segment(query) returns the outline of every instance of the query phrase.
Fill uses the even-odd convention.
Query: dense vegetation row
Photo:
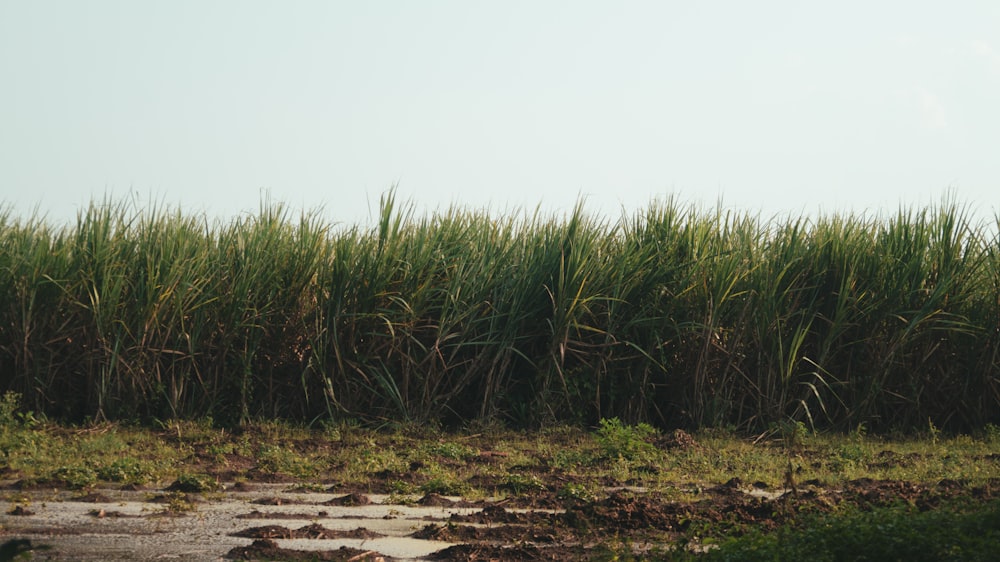
[[[964,207],[952,203],[880,217],[849,215],[763,220],[754,215],[693,208],[668,199],[613,224],[577,209],[566,217],[502,216],[454,208],[422,218],[398,207],[391,192],[383,198],[378,224],[368,228],[329,225],[312,212],[293,218],[282,205],[264,203],[258,214],[223,223],[160,208],[138,209],[113,200],[92,204],[72,226],[56,227],[41,219],[0,214],[0,389],[20,392],[27,407],[64,419],[211,417],[228,422],[262,416],[312,421],[327,418],[461,422],[500,418],[517,427],[557,421],[592,423],[612,417],[667,426],[733,425],[753,428],[788,419],[829,427],[966,429],[1000,421],[1000,247],[994,229],[972,222]]]

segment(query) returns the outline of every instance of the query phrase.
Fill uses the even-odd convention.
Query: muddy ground
[[[835,490],[804,482],[793,490],[766,490],[735,479],[701,491],[692,501],[671,501],[639,489],[616,489],[593,501],[564,501],[543,490],[513,499],[468,501],[434,494],[405,498],[374,494],[301,491],[286,483],[246,483],[227,485],[224,491],[196,494],[167,489],[130,490],[96,488],[85,493],[54,489],[18,489],[18,482],[3,483],[22,499],[0,517],[3,535],[51,547],[34,553],[34,559],[45,560],[380,560],[559,560],[600,558],[624,544],[637,553],[667,549],[678,545],[697,546],[700,533],[738,533],[752,526],[774,527],[802,512],[825,512],[847,503],[867,508],[904,500],[924,509],[970,491],[956,482],[943,481],[933,486],[894,481],[857,480]],[[975,497],[990,498],[995,492],[988,486],[971,490]]]
[[[739,535],[752,528],[773,529],[806,513],[826,513],[850,507],[865,509],[905,502],[923,511],[960,497],[983,501],[994,498],[1000,482],[993,478],[978,486],[947,479],[924,483],[896,480],[858,479],[833,483],[797,478],[790,472],[781,487],[734,478],[718,482],[684,482],[648,489],[642,481],[620,481],[604,476],[594,482],[548,464],[543,458],[533,465],[512,465],[509,461],[517,453],[497,451],[488,442],[464,452],[460,460],[439,458],[453,474],[467,475],[461,484],[476,492],[461,496],[426,493],[402,494],[397,490],[426,468],[423,461],[410,461],[409,470],[374,470],[353,481],[335,477],[345,469],[335,462],[326,479],[304,479],[261,469],[252,457],[206,455],[207,447],[195,446],[189,460],[215,484],[202,489],[190,480],[143,486],[102,483],[77,489],[68,480],[23,478],[0,471],[0,487],[7,506],[0,513],[0,541],[30,539],[35,560],[485,560],[508,561],[609,559],[625,550],[639,555],[677,548],[706,549],[713,538]],[[877,462],[904,464],[913,460],[887,451],[874,457]],[[684,441],[657,444],[675,451],[697,445],[681,432]],[[308,448],[330,445],[313,439]],[[648,466],[643,473],[655,474],[657,466]]]

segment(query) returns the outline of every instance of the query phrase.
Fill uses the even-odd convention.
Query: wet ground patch
[[[994,443],[963,439],[921,445],[846,437],[812,441],[788,450],[781,442],[682,432],[638,434],[621,425],[599,436],[571,429],[534,434],[406,435],[353,430],[334,443],[309,432],[278,433],[281,446],[248,440],[249,433],[169,431],[164,438],[184,456],[173,461],[173,473],[142,473],[150,481],[101,480],[120,473],[106,469],[167,465],[127,450],[116,450],[116,458],[38,468],[26,461],[6,471],[0,494],[9,505],[0,515],[0,541],[26,540],[53,548],[35,553],[35,559],[128,560],[165,556],[179,560],[603,560],[633,556],[654,559],[675,551],[701,552],[734,537],[776,532],[811,517],[876,511],[902,505],[916,513],[933,512],[954,504],[994,502],[1000,487],[1000,468],[993,458]],[[8,446],[7,459],[17,459],[17,449]],[[37,442],[47,435],[28,435]]]

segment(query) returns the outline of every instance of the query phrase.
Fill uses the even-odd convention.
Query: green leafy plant
[[[444,441],[435,443],[428,444],[427,451],[431,454],[436,455],[447,459],[456,460],[463,460],[472,457],[475,452],[469,446],[453,442]]]
[[[4,427],[13,425],[15,422],[15,415],[20,405],[21,395],[12,391],[6,391],[0,398],[0,426]]]
[[[21,408],[22,395],[12,391],[6,391],[0,398],[0,428],[29,427],[34,426],[37,422],[32,411],[23,412],[19,411]]]
[[[656,448],[647,440],[657,434],[656,429],[646,423],[641,423],[635,426],[628,426],[624,424],[617,418],[600,420],[597,432],[597,440],[602,448],[605,458],[610,459],[620,458],[631,461],[638,460],[654,452]]]
[[[222,488],[217,479],[207,474],[186,472],[179,475],[176,481],[171,485],[170,489],[177,492],[186,493],[200,493],[216,491]]]
[[[515,495],[519,495],[546,490],[545,486],[537,476],[519,473],[514,473],[505,475],[501,487]]]
[[[100,479],[113,482],[120,482],[130,484],[145,484],[155,481],[161,472],[155,461],[145,460],[130,456],[118,459],[109,464],[97,469],[97,475]]]
[[[164,495],[165,512],[179,514],[197,510],[197,505],[187,493],[180,491],[173,491]]]
[[[987,423],[984,428],[984,438],[987,443],[994,444],[1000,444],[1000,426],[991,423]]]
[[[288,448],[272,444],[263,444],[257,454],[258,468],[262,471],[274,474],[284,474],[300,478],[307,478],[315,475],[318,469],[314,461]]]
[[[48,479],[51,481],[64,482],[69,488],[74,489],[86,488],[94,485],[97,481],[97,473],[91,468],[84,466],[62,466],[51,472]]]
[[[424,494],[433,493],[444,495],[450,495],[459,496],[464,494],[470,490],[468,483],[461,480],[452,472],[437,466],[431,466],[426,471],[427,479],[418,486],[419,491]]]
[[[560,499],[573,501],[588,502],[592,501],[596,498],[596,494],[584,484],[572,483],[566,483],[559,491],[557,495]]]

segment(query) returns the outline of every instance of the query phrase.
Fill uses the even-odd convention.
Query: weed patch
[[[928,512],[921,512],[905,505],[839,514],[808,516],[799,523],[768,533],[753,531],[744,536],[722,542],[705,556],[691,557],[706,561],[725,560],[758,561],[793,560],[835,561],[840,560],[905,560],[935,562],[941,560],[992,560],[1000,549],[1000,503],[994,502],[970,506],[951,506]]]
[[[597,440],[602,449],[605,458],[610,460],[621,458],[630,461],[637,461],[647,457],[655,451],[655,447],[648,441],[657,435],[656,429],[649,425],[641,423],[635,426],[628,426],[624,424],[617,418],[601,419],[597,433]]]

